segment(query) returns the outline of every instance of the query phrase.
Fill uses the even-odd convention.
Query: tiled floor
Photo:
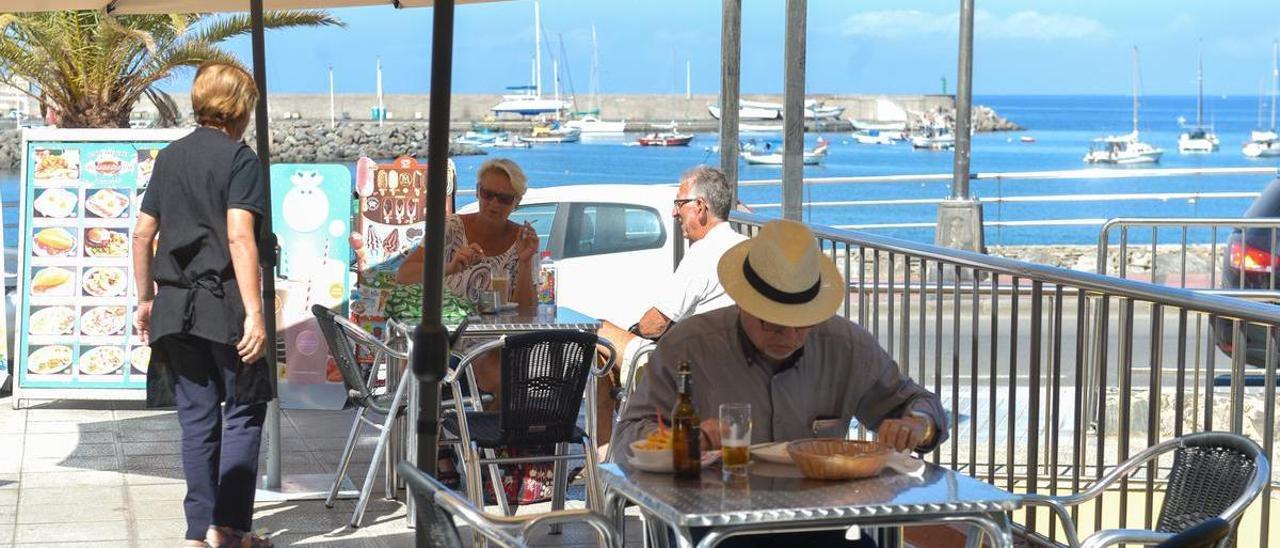
[[[180,547],[185,526],[182,502],[185,491],[181,470],[178,423],[172,411],[148,411],[138,402],[50,402],[15,411],[9,396],[0,398],[0,546]],[[404,504],[381,498],[381,474],[360,529],[346,526],[355,501],[341,500],[330,510],[319,501],[261,502],[255,506],[255,526],[269,533],[278,546],[402,547],[413,546],[413,531],[406,527]],[[352,412],[286,411],[281,422],[284,474],[333,473],[352,418]],[[538,535],[537,544],[553,546],[595,546],[594,536],[585,528],[567,527],[561,535]],[[368,469],[374,439],[371,433],[362,438],[348,475],[358,483]],[[640,545],[638,527],[627,527],[631,545]],[[550,509],[546,503],[523,510],[534,512]]]

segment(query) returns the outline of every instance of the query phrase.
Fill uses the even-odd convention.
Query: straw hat
[[[786,219],[767,223],[755,237],[736,245],[725,252],[718,263],[718,276],[726,292],[742,310],[765,321],[779,325],[798,327],[812,326],[828,319],[834,314],[843,300],[842,279],[833,261],[820,252],[815,238],[804,224]]]

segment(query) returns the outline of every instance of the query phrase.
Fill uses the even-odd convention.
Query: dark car
[[[1242,289],[1266,291],[1275,291],[1280,283],[1280,228],[1258,227],[1233,230],[1224,249],[1221,262],[1219,287],[1225,289]],[[1277,218],[1276,226],[1280,227],[1280,177],[1271,182],[1243,215],[1245,219],[1262,218]],[[1266,329],[1255,325],[1247,328],[1245,332],[1246,363],[1253,366],[1262,367],[1266,366]],[[1233,356],[1235,331],[1231,320],[1219,319],[1214,323],[1214,334],[1217,347],[1229,356]],[[1280,354],[1280,343],[1272,350]]]

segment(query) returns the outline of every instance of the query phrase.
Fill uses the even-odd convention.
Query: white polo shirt
[[[733,301],[725,292],[718,278],[717,269],[720,258],[728,249],[740,242],[745,241],[747,237],[734,231],[727,222],[721,222],[711,229],[704,238],[690,245],[676,270],[664,286],[654,307],[662,313],[673,323],[693,315],[733,305]]]

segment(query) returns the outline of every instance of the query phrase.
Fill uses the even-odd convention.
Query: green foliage
[[[144,94],[158,106],[162,125],[175,124],[177,115],[173,101],[156,86],[183,67],[196,67],[207,61],[222,61],[240,66],[239,60],[218,46],[222,41],[252,32],[249,14],[220,15],[200,14],[136,15],[111,15],[103,11],[79,10],[31,13],[0,13],[0,81],[12,85],[18,77],[40,88],[32,93],[23,86],[14,86],[40,100],[45,107],[57,110],[62,127],[127,127],[134,105]],[[281,11],[264,13],[265,29],[307,26],[343,26],[342,22],[323,11]]]

